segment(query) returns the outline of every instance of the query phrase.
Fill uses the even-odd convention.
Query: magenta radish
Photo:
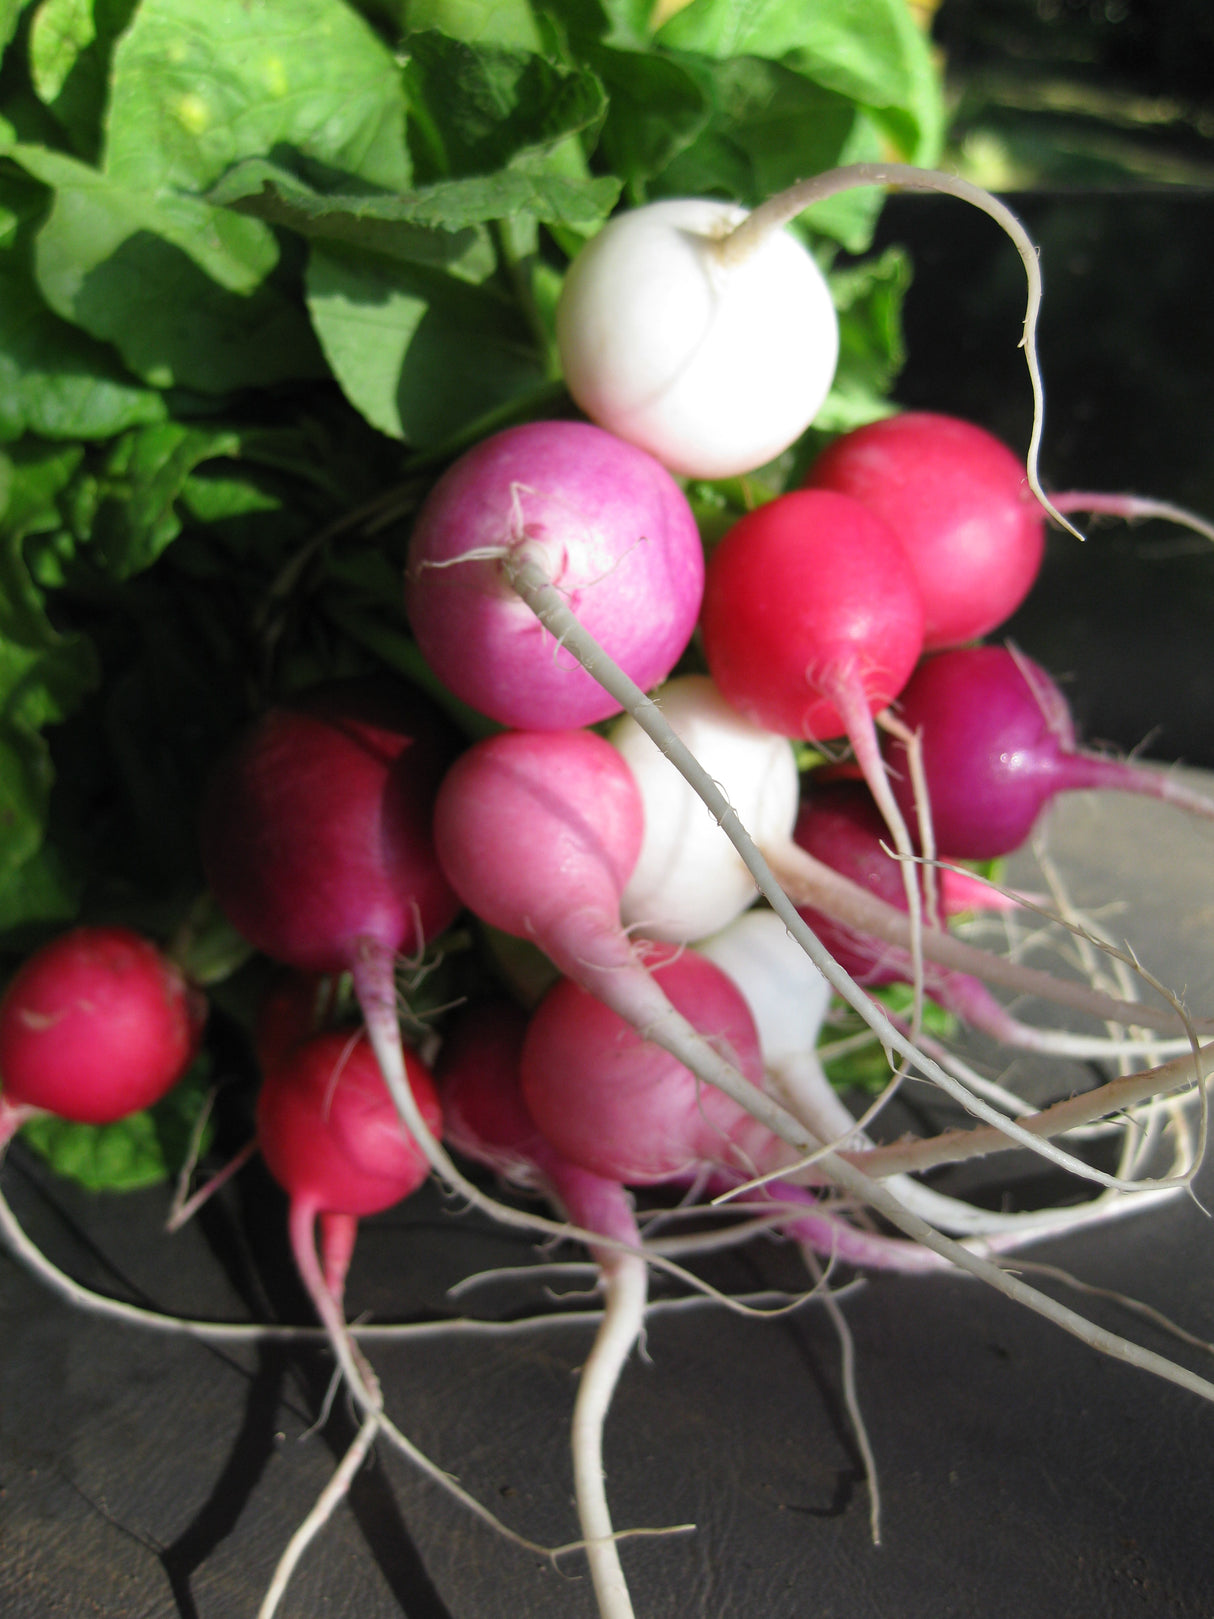
[[[918,581],[925,612],[924,648],[929,651],[981,637],[1006,619],[1020,605],[1038,574],[1044,550],[1044,511],[1027,482],[1024,465],[995,436],[963,420],[935,413],[908,412],[859,427],[835,440],[813,464],[805,487],[833,490],[856,499],[887,522],[902,543]]]
[[[1073,722],[1064,696],[1040,665],[1008,647],[984,646],[947,650],[925,660],[901,694],[898,711],[907,728],[919,732],[936,848],[945,859],[986,859],[1010,853],[1025,842],[1046,805],[1060,791],[1110,788],[1154,797],[1204,817],[1214,816],[1214,804],[1175,781],[1169,774],[1083,751],[1077,745]],[[888,749],[897,796],[906,813],[914,813],[903,745],[894,739]]]
[[[454,693],[482,713],[508,726],[558,730],[592,723],[618,712],[619,704],[554,639],[512,588],[505,563],[525,560],[539,567],[581,623],[638,685],[646,689],[666,678],[694,630],[703,588],[703,557],[698,531],[683,491],[653,457],[588,423],[549,420],[512,428],[483,441],[452,465],[430,492],[413,526],[406,575],[406,609],[426,662]]]
[[[436,710],[421,694],[388,682],[355,680],[329,684],[268,709],[235,741],[213,772],[202,814],[202,855],[210,886],[223,911],[247,940],[272,958],[308,973],[347,971],[367,942],[391,953],[415,953],[451,923],[460,908],[432,853],[430,822],[434,794],[455,745]]]
[[[747,213],[724,201],[674,198],[619,213],[581,250],[566,275],[557,309],[556,330],[564,379],[575,401],[599,425],[648,451],[674,472],[700,478],[720,478],[747,472],[772,459],[801,435],[815,417],[833,382],[838,353],[838,323],[825,278],[807,247],[784,229],[771,232],[752,252],[728,264],[719,249]]]
[[[858,884],[890,906],[905,907],[902,867],[886,851],[884,822],[863,784],[839,782],[811,791],[800,809],[794,834],[797,845],[821,863]],[[995,999],[976,975],[948,969],[929,959],[924,966],[924,988],[940,1005],[976,1029],[1009,1046],[1079,1058],[1109,1056],[1142,1048],[1110,1037],[1085,1035],[1024,1024]],[[802,916],[834,956],[858,982],[870,986],[911,981],[913,966],[910,950],[851,927],[812,906],[800,906]],[[971,907],[974,897],[972,886],[941,884],[944,914]],[[924,955],[929,955],[933,933],[926,936]]]
[[[70,1122],[108,1124],[155,1103],[173,1087],[197,1052],[207,1006],[201,995],[188,985],[179,969],[148,939],[125,927],[80,926],[57,937],[28,957],[7,987],[0,1008],[0,1146],[34,1113],[51,1113]]]
[[[755,882],[732,843],[683,776],[630,715],[614,724],[608,737],[630,768],[644,804],[644,834],[640,853],[620,899],[624,924],[656,939],[691,941],[722,929],[757,897]],[[760,848],[785,845],[791,835],[799,800],[799,779],[792,744],[782,735],[757,727],[726,703],[709,677],[691,674],[667,681],[653,696],[667,722],[721,787]]]

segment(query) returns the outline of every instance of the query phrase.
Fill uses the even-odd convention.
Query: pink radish
[[[464,702],[503,724],[534,729],[561,729],[593,723],[618,711],[619,705],[585,669],[563,651],[512,588],[509,564],[527,561],[556,586],[577,618],[639,685],[649,688],[667,676],[693,632],[703,587],[703,555],[694,517],[678,485],[653,457],[590,424],[569,421],[527,423],[484,440],[448,469],[429,494],[413,527],[406,576],[406,609],[416,637],[429,666]]]
[[[498,1000],[472,1004],[448,1028],[438,1066],[447,1140],[459,1150],[518,1184],[544,1189],[578,1227],[613,1240],[590,1245],[599,1268],[605,1299],[603,1322],[582,1372],[572,1425],[572,1446],[577,1507],[601,1619],[631,1619],[633,1610],[614,1541],[602,1461],[602,1438],[605,1419],[622,1367],[643,1329],[647,1289],[647,1266],[630,1196],[618,1180],[606,1179],[563,1157],[538,1129],[523,1100],[519,1070],[528,1016],[512,1002]]]
[[[701,1083],[687,1067],[622,1023],[619,1014],[567,977],[554,985],[532,1015],[522,1053],[522,1086],[528,1109],[549,1141],[565,1156],[597,1174],[631,1184],[655,1183],[688,1175],[705,1162],[738,1171],[761,1161],[769,1168],[774,1155],[789,1161],[789,1151],[732,1099]],[[743,998],[721,971],[696,952],[655,946],[649,969],[669,1001],[731,1057],[755,1087],[763,1083],[763,1068],[754,1024]]]
[[[1048,802],[1060,791],[1111,788],[1155,797],[1204,817],[1214,816],[1214,804],[1163,773],[1087,752],[1077,746],[1073,722],[1064,695],[1040,666],[1009,647],[986,646],[952,649],[925,660],[903,692],[899,703],[900,717],[909,730],[919,732],[935,842],[941,856],[953,859],[986,859],[1009,853],[1023,845]],[[915,813],[903,745],[895,740],[888,745],[896,795],[907,814]]]
[[[833,490],[858,500],[890,525],[905,549],[918,582],[925,612],[924,647],[928,651],[977,638],[1003,622],[1021,602],[1038,574],[1044,550],[1044,511],[1028,484],[1023,463],[994,436],[965,421],[936,413],[908,412],[865,425],[836,439],[812,465],[805,487]]]
[[[8,986],[0,1006],[0,1146],[32,1115],[45,1112],[78,1123],[101,1124],[116,1121],[161,1099],[180,1078],[197,1051],[206,1011],[204,999],[187,984],[178,968],[142,935],[124,927],[80,926],[51,940],[26,960]]]

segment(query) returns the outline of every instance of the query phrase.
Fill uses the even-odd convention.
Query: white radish
[[[782,453],[810,425],[832,386],[839,349],[838,321],[825,278],[808,248],[786,230],[768,231],[750,252],[727,261],[721,246],[747,215],[745,209],[719,200],[673,198],[616,215],[580,253],[568,272],[557,309],[556,332],[565,381],[574,399],[596,423],[652,454],[673,472],[718,479],[749,471]]]
[[[608,736],[630,768],[644,803],[644,835],[638,860],[620,898],[624,924],[658,940],[688,942],[721,930],[753,902],[759,890],[729,837],[682,775],[631,716],[622,716]],[[666,720],[723,789],[760,847],[786,847],[798,814],[799,779],[792,745],[786,738],[756,726],[725,702],[708,676],[690,675],[670,680],[654,695]]]

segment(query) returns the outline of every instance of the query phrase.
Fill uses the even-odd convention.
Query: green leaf
[[[20,17],[31,0],[0,0],[0,60],[3,59],[5,49],[15,34]]]
[[[170,421],[128,433],[117,441],[93,490],[89,557],[113,579],[125,580],[149,567],[181,532],[182,517],[177,504],[195,469],[204,462],[239,453],[239,435],[227,429],[196,428]]]
[[[0,441],[12,441],[27,431],[49,439],[89,439],[109,437],[133,425],[162,419],[166,409],[161,394],[142,386],[124,372],[110,350],[50,312],[27,279],[13,264],[0,259]]]
[[[480,45],[510,47],[533,51],[540,49],[540,40],[533,13],[526,0],[402,0],[407,27],[411,30],[438,30],[452,38]]]
[[[902,304],[911,282],[911,267],[903,250],[891,247],[878,258],[830,275],[831,290],[840,316],[840,358],[830,395],[815,420],[814,429],[832,434],[846,431],[890,413],[889,391],[905,360],[901,321]]]
[[[117,347],[129,369],[155,387],[187,386],[210,393],[317,375],[323,369],[302,310],[271,278],[280,253],[266,226],[216,210],[195,198],[179,197],[162,210],[144,192],[126,187],[68,155],[22,144],[11,153],[28,173],[56,190],[55,201],[34,245],[34,268],[40,292],[56,314]]]
[[[159,197],[173,190],[201,192],[240,159],[283,147],[323,166],[385,188],[403,187],[410,178],[405,138],[405,99],[399,69],[390,51],[363,20],[340,0],[276,0],[270,5],[239,0],[143,0],[114,54],[105,168],[112,178]]]
[[[315,243],[306,277],[309,309],[330,366],[350,401],[380,431],[422,447],[439,443],[462,425],[536,385],[542,376],[529,331],[505,301],[418,266],[396,265],[390,272],[386,261],[348,249]]]
[[[944,122],[941,92],[927,41],[904,0],[799,0],[692,0],[657,31],[656,43],[669,49],[695,52],[725,60],[751,55],[779,61],[823,87],[879,114],[907,161],[931,165],[939,156]]]
[[[498,46],[474,45],[434,32],[411,33],[404,42],[410,56],[406,75],[412,101],[425,105],[430,143],[441,146],[441,169],[447,175],[473,175],[501,170],[522,152],[550,151],[569,136],[599,125],[607,109],[603,87],[589,70],[561,68],[532,52]]]
[[[209,193],[211,199],[228,207],[287,225],[305,235],[349,244],[394,258],[464,270],[474,244],[452,239],[487,223],[526,214],[541,222],[581,229],[594,228],[607,217],[619,195],[620,183],[612,177],[580,180],[513,167],[492,175],[441,181],[401,193],[344,194],[318,192],[294,175],[265,160],[250,160],[234,168]]]
[[[869,118],[844,96],[824,88],[782,64],[754,57],[707,64],[698,70],[713,112],[702,133],[680,153],[654,182],[653,191],[665,195],[724,193],[752,207],[805,176],[843,164],[882,156],[878,132]],[[866,250],[883,198],[879,189],[868,187],[845,192],[805,212],[803,223],[855,253]]]
[[[203,1056],[179,1084],[154,1108],[138,1112],[112,1124],[96,1126],[76,1124],[46,1115],[32,1120],[21,1131],[21,1139],[44,1159],[56,1173],[93,1191],[130,1191],[159,1184],[174,1175],[183,1164],[194,1124],[209,1092],[209,1062]],[[208,1142],[204,1131],[203,1151]]]
[[[31,25],[29,42],[30,70],[35,90],[41,99],[49,104],[55,101],[82,54],[96,37],[91,0],[42,0],[35,13]]]

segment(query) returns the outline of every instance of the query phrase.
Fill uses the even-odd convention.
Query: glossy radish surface
[[[931,412],[907,412],[864,425],[836,439],[816,460],[805,481],[806,487],[832,490],[855,498],[890,525],[905,549],[919,585],[925,613],[924,648],[929,651],[978,638],[1005,621],[1024,599],[1038,574],[1044,550],[1044,513],[1027,480],[1024,464],[992,434],[961,419]]]
[[[831,389],[838,353],[838,322],[825,278],[807,247],[787,231],[773,230],[737,261],[726,262],[719,249],[728,232],[746,217],[746,210],[719,200],[684,198],[659,201],[619,213],[583,248],[568,271],[557,308],[557,337],[564,377],[574,400],[601,426],[650,452],[675,473],[706,479],[747,473],[778,455],[808,427]]]
[[[159,949],[142,935],[122,927],[82,926],[58,936],[28,958],[11,981],[0,1004],[0,1090],[5,1108],[34,1108],[77,1123],[107,1124],[156,1102],[174,1086],[197,1051],[206,1004]]]
[[[611,728],[609,739],[631,769],[644,803],[644,836],[639,857],[621,896],[621,913],[625,924],[659,940],[692,941],[723,928],[757,897],[754,880],[724,831],[680,773],[631,716],[624,716]],[[665,718],[724,792],[761,849],[788,842],[797,811],[799,780],[793,748],[784,736],[758,727],[738,713],[705,675],[686,675],[668,681],[653,694]]]
[[[562,729],[590,724],[619,711],[618,703],[559,646],[507,582],[500,559],[506,553],[538,563],[585,628],[643,689],[666,678],[694,630],[703,588],[703,557],[699,534],[687,500],[669,473],[650,455],[589,423],[556,421],[525,424],[485,439],[451,466],[430,492],[413,526],[406,575],[406,610],[427,663],[450,689],[474,708],[508,727]]]
[[[869,715],[883,709],[900,691],[921,653],[924,611],[914,573],[892,528],[855,500],[831,491],[805,490],[783,495],[740,518],[712,554],[706,581],[701,627],[708,669],[725,699],[756,724],[789,737],[826,741],[852,731],[841,709],[852,700]]]
[[[550,990],[531,1017],[522,1053],[522,1083],[528,1108],[545,1135],[563,1155],[599,1175],[632,1184],[657,1182],[683,1175],[704,1163],[738,1168],[761,1142],[764,1153],[780,1144],[731,1098],[700,1082],[686,1066],[636,1032],[598,998],[565,978]],[[674,953],[669,946],[651,958],[651,972],[674,1006],[734,1059],[751,1084],[762,1085],[763,1071],[757,1034],[745,1000],[722,971],[693,951]]]
[[[413,1192],[427,1176],[429,1164],[417,1144],[403,1131],[366,1035],[350,1030],[326,1030],[301,1042],[265,1074],[258,1101],[257,1128],[261,1152],[272,1174],[292,1199],[313,1211],[360,1217],[384,1210]],[[428,1071],[412,1053],[406,1053],[406,1070],[412,1092],[432,1131],[441,1129],[441,1109]]]
[[[368,941],[388,952],[415,952],[450,924],[460,907],[434,856],[430,826],[434,794],[453,747],[446,726],[423,695],[389,682],[338,682],[268,710],[236,741],[214,771],[202,815],[202,852],[209,883],[221,907],[243,936],[272,958],[311,973],[346,971]]]
[[[1063,694],[1042,668],[1022,654],[1001,646],[982,646],[945,651],[925,660],[902,694],[899,706],[902,721],[920,736],[937,852],[943,857],[984,859],[1010,853],[1024,844],[1046,804],[1060,791],[1111,788],[1156,797],[1206,817],[1214,813],[1214,806],[1164,773],[1079,749],[1071,714]],[[910,818],[912,797],[903,744],[894,741],[889,748],[895,792]]]

